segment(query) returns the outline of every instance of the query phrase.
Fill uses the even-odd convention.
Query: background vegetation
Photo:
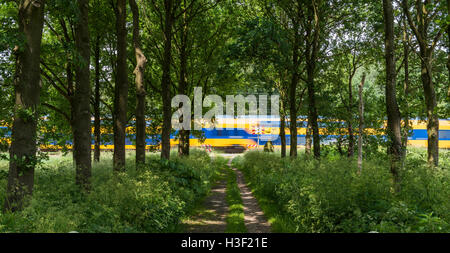
[[[450,33],[449,0],[110,0],[0,0],[0,159],[0,203],[4,212],[0,215],[0,231],[34,231],[157,232],[176,231],[178,222],[207,191],[222,160],[211,160],[205,155],[190,151],[190,136],[203,136],[201,132],[184,129],[175,134],[180,143],[176,152],[171,152],[172,114],[171,98],[179,93],[193,99],[193,87],[201,87],[204,94],[215,94],[223,98],[227,95],[247,94],[280,95],[281,153],[272,155],[251,153],[237,163],[244,170],[268,213],[274,212],[280,231],[319,232],[414,231],[448,231],[449,162],[448,151],[439,150],[439,119],[448,119],[450,114]],[[413,119],[427,124],[427,153],[410,149],[407,144]],[[297,136],[299,127],[306,128],[305,149],[297,150],[298,138],[287,138],[286,128],[291,136]],[[46,151],[56,144],[66,156],[48,158]],[[126,136],[136,145],[136,152],[125,157]],[[149,137],[155,142],[147,148],[161,153],[146,159],[146,141]],[[114,144],[112,155],[100,152],[100,144]],[[231,184],[229,194],[239,207],[235,186]],[[243,217],[237,207],[235,217]],[[236,227],[243,228],[239,218]],[[303,120],[293,125],[294,119]]]
[[[213,160],[204,152],[193,152],[189,158],[179,158],[166,162],[162,161],[156,156],[151,156],[148,160],[148,165],[139,167],[129,166],[126,171],[118,174],[112,173],[110,161],[97,163],[93,168],[93,177],[91,194],[87,195],[81,193],[73,180],[74,174],[71,158],[67,156],[63,157],[59,156],[51,157],[49,161],[39,167],[36,172],[36,189],[26,208],[21,213],[0,213],[0,232],[37,232],[44,233],[53,232],[64,233],[72,231],[85,232],[112,232],[116,233],[153,232],[179,232],[180,221],[189,214],[192,209],[208,192],[212,184],[218,176],[218,170],[225,166],[226,160],[218,158]],[[4,202],[5,196],[7,170],[3,165],[0,170],[0,197]],[[129,153],[128,162],[132,163],[133,157]]]
[[[319,161],[302,156],[296,159],[280,159],[278,155],[271,155],[259,152],[249,152],[244,157],[235,159],[234,164],[244,172],[262,207],[272,223],[275,232],[320,232],[368,232],[372,231],[385,232],[448,232],[450,228],[450,205],[446,200],[450,191],[450,176],[449,171],[440,169],[430,170],[424,161],[425,153],[423,149],[412,149],[408,154],[401,182],[401,191],[396,193],[393,188],[392,178],[385,168],[389,165],[384,154],[366,160],[363,173],[358,173],[358,168],[355,161],[344,159],[338,155],[336,151],[328,153],[323,161]],[[444,152],[442,156],[443,164],[447,169],[450,164],[450,152]]]

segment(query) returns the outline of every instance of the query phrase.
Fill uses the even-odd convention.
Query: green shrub
[[[278,156],[260,152],[249,152],[241,159],[235,160],[235,165],[243,170],[251,185],[258,195],[270,200],[283,217],[288,217],[288,223],[283,227],[291,229],[279,232],[367,232],[375,230],[382,232],[449,232],[450,206],[448,199],[450,195],[450,175],[448,170],[436,169],[430,169],[426,164],[417,150],[413,150],[405,163],[405,168],[402,172],[401,192],[396,194],[393,190],[389,166],[384,156],[380,156],[364,161],[363,171],[360,175],[355,161],[347,158],[336,159],[337,153],[329,150],[319,161],[303,156],[294,159],[286,158],[281,160]],[[444,164],[449,162],[445,160]]]
[[[191,156],[184,158],[176,157],[172,160],[163,162],[156,156],[151,156],[146,166],[135,168],[133,159],[127,160],[126,172],[116,174],[112,172],[110,157],[103,157],[101,162],[93,166],[92,188],[90,194],[82,194],[74,183],[75,174],[70,157],[55,157],[37,169],[33,196],[26,208],[22,211],[17,213],[0,213],[0,232],[67,232],[71,231],[88,232],[172,232],[177,231],[180,221],[190,210],[209,190],[217,174],[216,164],[224,164],[225,160],[217,159],[212,161],[206,153],[194,151]],[[0,178],[0,205],[5,199],[6,178]]]

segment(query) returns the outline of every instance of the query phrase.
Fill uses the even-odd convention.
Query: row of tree
[[[321,154],[321,136],[326,135],[318,124],[325,124],[328,132],[342,131],[337,144],[339,152],[350,157],[354,155],[357,129],[362,138],[364,126],[376,128],[387,118],[388,152],[391,158],[391,171],[396,182],[405,156],[410,118],[426,118],[428,135],[428,163],[438,165],[439,118],[448,118],[450,93],[449,78],[450,69],[448,1],[414,0],[391,1],[329,0],[249,0],[245,1],[173,0],[78,0],[22,0],[2,2],[0,12],[5,14],[3,19],[1,56],[14,62],[0,61],[3,108],[0,113],[5,122],[12,118],[12,137],[6,210],[21,210],[24,197],[32,193],[35,167],[39,162],[37,148],[45,135],[63,145],[70,139],[73,144],[73,154],[77,184],[87,192],[90,188],[91,166],[91,117],[94,117],[94,161],[100,161],[100,144],[112,140],[114,144],[113,168],[116,172],[125,169],[125,148],[128,126],[135,130],[136,164],[145,164],[146,137],[153,133],[160,136],[161,158],[169,160],[172,111],[171,99],[176,93],[192,97],[194,87],[201,86],[204,92],[224,95],[236,93],[280,94],[280,134],[283,157],[287,155],[286,127],[292,136],[297,136],[299,126],[289,121],[307,114],[306,153],[318,158]],[[180,155],[189,155],[190,136],[201,133],[184,129],[178,133]],[[370,139],[357,138],[360,164],[363,145],[370,146]],[[297,138],[290,138],[290,156],[297,156]],[[359,84],[357,100],[355,94],[355,84]],[[134,75],[135,86],[128,85]],[[100,129],[114,132],[112,137]]]
[[[269,41],[265,44],[256,41],[248,41],[251,51],[244,47],[239,53],[250,62],[263,61],[272,67],[278,75],[270,77],[278,83],[278,90],[283,97],[284,107],[281,125],[285,125],[284,120],[288,111],[291,119],[297,118],[303,99],[307,103],[306,110],[300,113],[309,115],[306,137],[306,152],[310,153],[312,147],[315,158],[320,157],[320,145],[318,116],[337,115],[318,103],[318,96],[324,97],[320,89],[324,87],[321,82],[332,84],[332,88],[340,97],[327,96],[334,101],[340,101],[339,116],[335,117],[346,122],[348,141],[348,156],[353,156],[355,144],[354,133],[355,110],[356,106],[352,88],[357,74],[363,79],[364,73],[374,71],[374,65],[385,61],[385,114],[387,118],[387,133],[389,137],[389,152],[392,156],[392,172],[397,179],[399,165],[405,156],[406,142],[408,135],[409,119],[414,116],[427,119],[428,147],[428,162],[437,166],[439,149],[439,115],[444,118],[448,117],[448,93],[449,85],[448,74],[443,71],[442,66],[448,59],[448,40],[443,36],[448,29],[448,1],[384,1],[378,2],[356,1],[289,1],[255,1],[254,6],[262,20],[250,25],[248,29],[259,33]],[[425,102],[425,115],[409,110],[413,101],[410,77],[419,73],[423,93],[418,92]],[[403,69],[404,89],[399,93],[398,73]],[[285,135],[283,127],[281,133],[282,155],[285,155]],[[421,66],[418,72],[410,73],[410,63]],[[297,135],[297,124],[290,124],[291,135]],[[291,147],[297,147],[297,138],[290,138]],[[297,149],[290,149],[290,156],[296,156]],[[400,107],[397,98],[400,94],[403,103]],[[433,75],[436,65],[441,72]],[[438,101],[443,101],[442,110],[439,109]],[[347,89],[341,87],[341,82],[346,83]],[[343,97],[346,89],[347,99]],[[404,125],[400,124],[403,118]]]
[[[230,20],[225,14],[230,10],[227,3],[216,9],[219,2],[187,0],[181,1],[166,0],[162,1],[148,0],[144,1],[126,0],[109,1],[89,0],[78,1],[62,0],[47,1],[43,0],[25,0],[2,3],[2,11],[9,15],[10,35],[6,42],[15,46],[14,53],[16,70],[13,79],[15,100],[10,153],[10,168],[5,209],[14,211],[22,208],[23,199],[32,193],[35,167],[39,160],[36,153],[41,140],[38,134],[41,123],[48,129],[57,130],[49,133],[53,141],[63,144],[68,140],[64,135],[65,129],[71,138],[74,164],[76,169],[76,183],[87,192],[90,188],[91,166],[91,116],[94,116],[94,161],[100,160],[100,145],[103,140],[101,128],[112,126],[114,147],[113,164],[114,171],[122,171],[125,166],[125,148],[127,128],[135,117],[136,149],[136,164],[145,164],[148,110],[146,106],[149,87],[158,94],[151,98],[162,97],[162,116],[161,157],[169,160],[172,107],[171,98],[175,93],[190,94],[195,84],[208,88],[210,76],[218,57],[214,52],[222,47],[227,33],[223,25]],[[180,132],[180,155],[189,155],[189,129]],[[132,113],[130,109],[129,83],[130,73],[135,75],[135,103]],[[148,62],[144,50],[151,55],[150,63],[156,71],[146,73],[145,69]],[[130,46],[134,49],[135,61],[134,71],[130,71]],[[130,22],[132,26],[132,44],[128,41]],[[42,115],[48,115],[49,121],[42,123]],[[173,77],[178,75],[179,83],[173,84]],[[94,67],[94,75],[91,79],[91,62]],[[142,47],[141,37],[148,43]],[[157,125],[159,115],[153,115]],[[179,64],[174,74],[174,64]],[[116,20],[113,27],[111,20]]]

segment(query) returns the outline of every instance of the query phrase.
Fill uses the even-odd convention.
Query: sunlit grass
[[[243,233],[247,232],[244,221],[244,208],[240,193],[240,190],[237,184],[236,174],[231,168],[227,167],[225,172],[227,181],[226,199],[229,207],[229,211],[227,217],[227,227],[226,232],[233,233]]]

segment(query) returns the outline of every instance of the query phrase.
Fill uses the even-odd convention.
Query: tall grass
[[[424,150],[414,149],[409,151],[402,174],[401,189],[400,193],[394,193],[392,181],[386,157],[382,155],[365,160],[362,174],[358,174],[358,169],[355,161],[329,153],[319,161],[303,156],[293,159],[280,159],[278,155],[258,152],[249,152],[243,158],[235,159],[234,163],[244,172],[264,210],[269,217],[276,232],[367,232],[371,231],[388,232],[450,232],[450,203],[447,199],[450,195],[449,151],[441,151],[441,167],[432,169],[424,161]]]
[[[233,233],[243,233],[247,232],[244,220],[244,208],[239,187],[237,181],[237,177],[235,172],[228,166],[225,170],[225,176],[227,181],[226,198],[227,203],[229,206],[229,211],[226,219],[227,223],[227,227],[226,232]]]
[[[0,232],[67,232],[71,231],[88,232],[171,232],[176,231],[181,219],[186,215],[199,199],[206,195],[217,174],[217,163],[226,163],[222,159],[212,160],[206,153],[193,151],[189,158],[176,158],[163,162],[155,155],[148,156],[147,165],[136,169],[133,158],[128,153],[126,172],[116,174],[112,173],[112,162],[110,154],[104,152],[101,162],[93,165],[92,189],[89,194],[81,194],[75,183],[75,173],[72,163],[71,155],[65,156],[51,156],[50,160],[37,168],[34,194],[27,206],[21,213],[0,213]],[[6,177],[4,171],[0,176],[0,206],[5,199]],[[6,171],[7,167],[3,165],[0,170]]]

